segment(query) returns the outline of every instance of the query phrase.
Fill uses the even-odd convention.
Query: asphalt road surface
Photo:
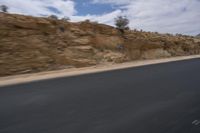
[[[191,60],[145,66],[140,67],[93,74],[64,78],[60,78],[18,85],[3,87],[0,88],[0,133],[200,133],[200,59],[193,59]]]

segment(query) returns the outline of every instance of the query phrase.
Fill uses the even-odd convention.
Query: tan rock
[[[200,54],[200,42],[198,38],[187,36],[175,36],[168,34],[163,34],[148,32],[133,30],[126,31],[122,35],[116,28],[107,25],[90,22],[82,22],[76,23],[66,22],[59,20],[54,20],[46,18],[39,18],[28,16],[14,14],[0,13],[0,76],[4,76],[25,73],[30,73],[43,71],[61,69],[71,67],[82,67],[105,63],[117,63],[141,59],[154,59],[158,58],[182,55]]]

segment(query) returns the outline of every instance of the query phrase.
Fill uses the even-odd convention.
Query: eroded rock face
[[[155,33],[132,31],[126,31],[123,35],[113,27],[101,24],[85,22],[74,23],[58,20],[54,20],[46,18],[36,18],[28,16],[0,13],[0,76],[4,76],[18,74],[52,70],[75,67],[84,67],[109,62],[118,63],[140,59],[151,59],[174,56],[183,55],[200,54],[200,39],[191,37],[183,36],[162,35]]]
[[[124,43],[123,40],[120,36],[114,35],[116,36],[111,36],[99,34],[98,35],[97,33],[92,41],[95,47],[95,48],[100,49],[105,49],[116,50],[118,45],[120,44],[122,45]]]
[[[141,57],[143,59],[153,59],[167,57],[171,57],[171,55],[168,51],[161,48],[159,49],[153,49],[147,50],[142,52]]]

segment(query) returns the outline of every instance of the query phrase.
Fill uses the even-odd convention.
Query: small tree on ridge
[[[1,5],[0,8],[1,11],[4,12],[8,12],[8,7],[5,5]]]
[[[61,19],[62,20],[67,22],[70,21],[70,18],[66,16]]]
[[[115,18],[115,24],[118,29],[122,31],[129,29],[128,25],[129,23],[129,21],[126,16],[117,16],[119,17]]]
[[[55,15],[50,15],[48,18],[55,20],[58,20],[58,17]]]

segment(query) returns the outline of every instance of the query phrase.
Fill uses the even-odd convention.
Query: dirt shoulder
[[[0,79],[0,87],[4,86],[13,85],[19,84],[26,83],[43,80],[58,78],[64,77],[68,77],[81,75],[95,73],[110,71],[136,67],[148,65],[163,63],[177,61],[193,59],[200,58],[200,55],[194,55],[190,56],[184,56],[168,58],[160,59],[146,60],[136,61],[118,64],[106,64],[89,67],[81,68],[75,68],[60,70],[56,71],[40,72],[42,73],[27,74],[14,76],[2,77]]]

